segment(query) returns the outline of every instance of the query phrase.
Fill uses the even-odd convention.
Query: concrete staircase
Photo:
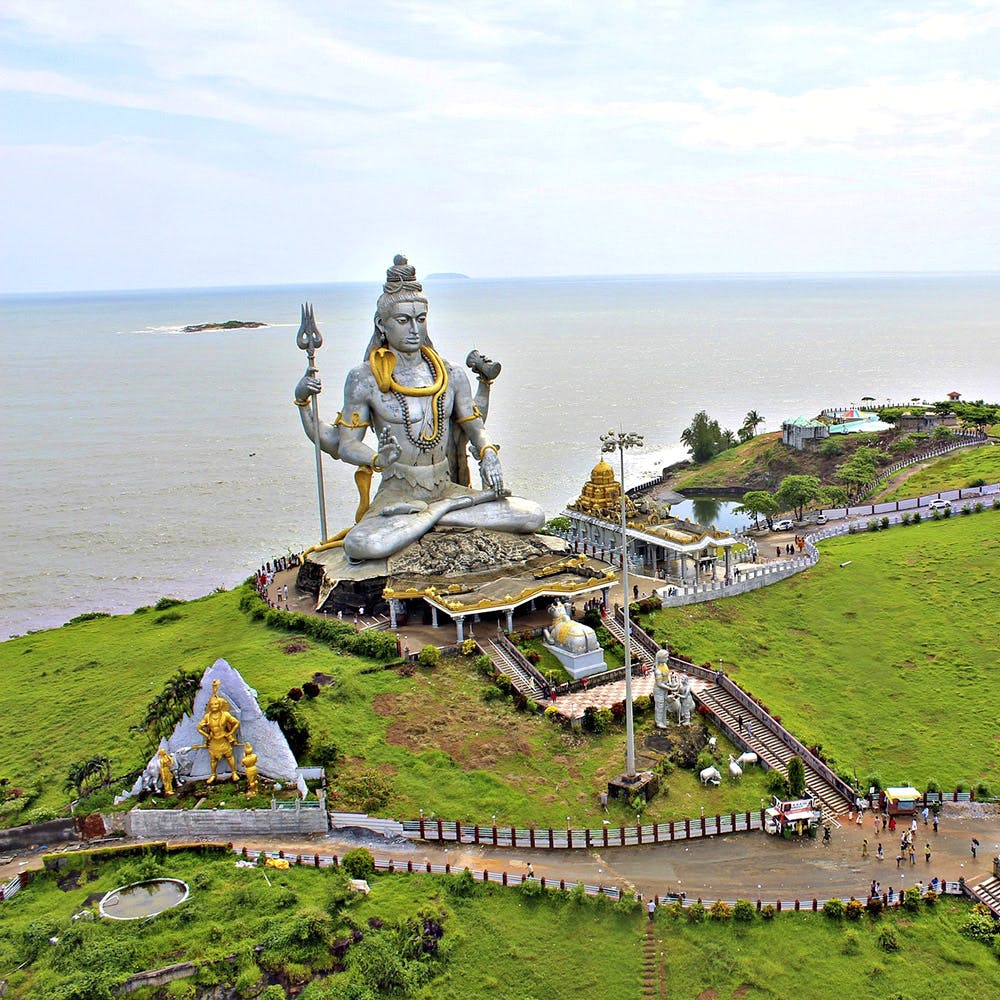
[[[613,616],[609,615],[603,619],[604,625],[613,636],[625,646],[625,634],[623,625],[616,620]],[[635,657],[641,660],[643,664],[651,669],[654,664],[654,656],[640,643],[633,639],[632,646],[632,652]]]
[[[735,733],[739,734],[740,740],[769,767],[787,776],[788,762],[795,753],[777,734],[766,728],[760,720],[752,718],[736,698],[716,684],[695,677],[691,684],[692,693]],[[826,815],[832,817],[846,812],[852,805],[840,793],[806,763],[805,768],[805,779],[808,792],[819,800]],[[749,739],[738,724],[741,717],[752,725]]]
[[[992,875],[968,889],[976,899],[988,906],[995,917],[1000,917],[1000,879],[996,875]]]
[[[545,696],[544,692],[538,687],[534,677],[530,674],[499,644],[495,640],[489,639],[486,643],[486,651],[491,658],[498,671],[508,677],[515,689],[527,697],[537,702],[543,700]]]

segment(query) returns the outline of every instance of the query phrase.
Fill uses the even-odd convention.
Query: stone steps
[[[995,917],[1000,917],[1000,880],[995,876],[990,876],[969,889],[976,899],[988,906]]]
[[[533,677],[525,672],[517,662],[497,643],[493,640],[488,640],[487,652],[490,656],[497,670],[509,678],[514,688],[526,697],[539,702],[544,699],[544,694],[537,686]]]
[[[697,679],[692,682],[692,690],[696,697],[733,730],[740,733],[741,738],[758,757],[770,767],[783,775],[787,775],[788,762],[794,754],[793,750],[784,743],[778,735],[768,729],[756,718],[751,719],[751,736],[747,738],[745,730],[741,731],[737,721],[742,716],[746,722],[748,717],[743,706],[733,695],[714,684]],[[833,816],[843,813],[849,806],[838,791],[807,764],[804,769],[807,789],[822,804],[823,810]]]

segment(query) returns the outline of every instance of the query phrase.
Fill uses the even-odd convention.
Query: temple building
[[[635,572],[688,584],[714,577],[719,555],[724,559],[726,577],[731,571],[731,548],[739,542],[727,532],[671,516],[667,504],[660,508],[642,499],[635,500],[626,493],[625,500],[629,563]],[[620,561],[622,488],[609,464],[601,460],[593,469],[578,498],[565,509],[571,525],[568,537],[578,552],[616,563]]]

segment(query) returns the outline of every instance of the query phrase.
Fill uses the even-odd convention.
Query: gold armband
[[[471,421],[478,418],[483,418],[483,415],[478,406],[474,404],[472,414],[466,417],[457,419],[454,423],[460,424]]]
[[[361,468],[366,468],[371,470],[373,472],[381,474],[386,470],[378,466],[377,461],[377,456],[376,454],[368,466],[364,466]]]
[[[292,400],[296,406],[304,408],[310,406],[310,400],[301,401],[296,398]]]
[[[365,428],[371,425],[367,422],[360,421],[360,414],[357,412],[352,413],[352,418],[350,423],[342,419],[342,413],[338,412],[337,416],[333,424],[335,426],[342,426],[354,429]]]
[[[487,450],[493,451],[495,455],[498,455],[499,450],[499,446],[491,444],[488,444],[483,446],[479,453],[479,461],[482,462],[484,458],[485,454]]]

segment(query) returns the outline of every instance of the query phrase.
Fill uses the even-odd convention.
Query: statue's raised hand
[[[321,381],[315,374],[311,374],[311,368],[303,376],[297,384],[294,395],[296,400],[301,403],[306,403],[312,396],[322,392],[322,387]]]
[[[401,453],[401,449],[397,440],[390,429],[386,426],[379,435],[378,440],[379,447],[374,459],[373,464],[377,471],[384,471],[399,459]]]

